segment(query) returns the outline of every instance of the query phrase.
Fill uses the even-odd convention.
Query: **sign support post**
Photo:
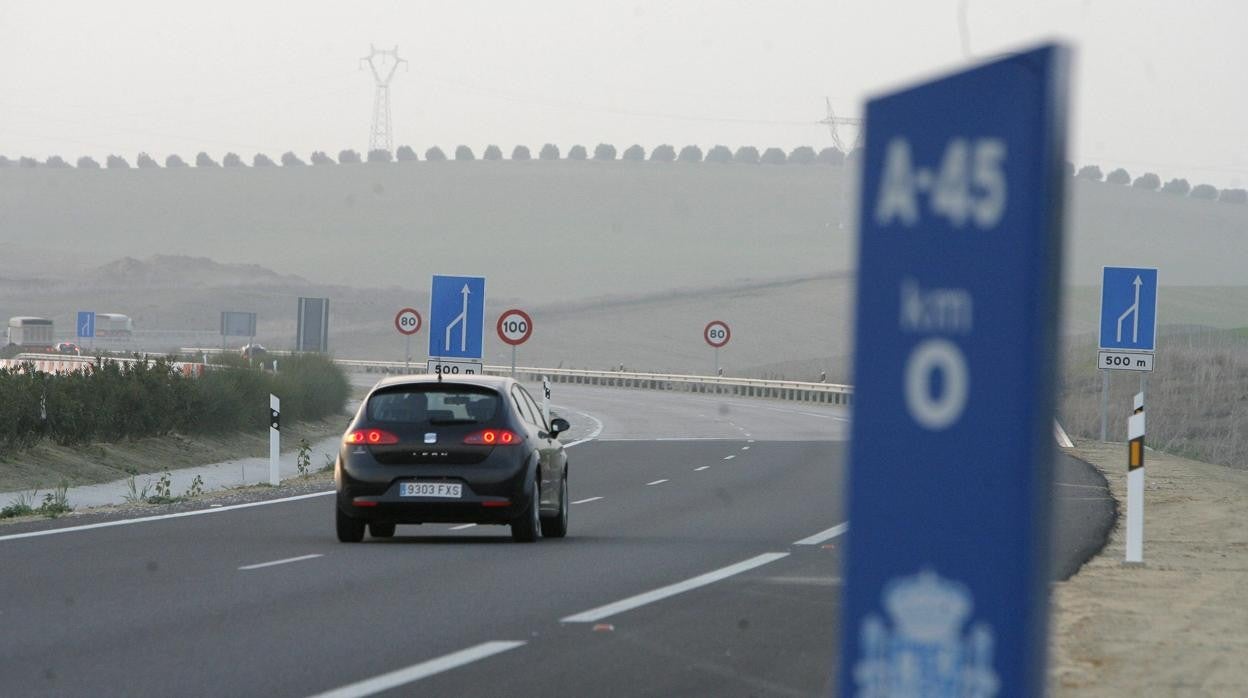
[[[413,308],[408,307],[402,309],[396,314],[394,322],[397,331],[406,338],[405,351],[405,373],[410,373],[411,351],[411,339],[421,328],[423,322],[420,313]]]
[[[526,312],[520,309],[513,308],[505,311],[499,316],[496,326],[496,331],[499,339],[511,347],[511,377],[515,379],[516,371],[517,346],[526,342],[531,336],[534,328],[531,316]]]
[[[1152,372],[1156,351],[1158,268],[1103,267],[1097,366],[1102,373],[1101,416],[1101,442],[1107,441],[1107,430],[1110,372],[1117,370],[1140,371],[1140,394],[1145,392],[1148,372]]]
[[[718,376],[722,375],[720,363],[719,350],[728,343],[731,337],[731,329],[725,322],[718,320],[713,320],[704,327],[703,337],[705,342],[714,349],[714,372],[712,375]]]
[[[1108,370],[1100,369],[1102,376],[1102,385],[1100,405],[1100,441],[1104,442],[1107,441],[1108,396],[1109,394],[1110,374]]]
[[[279,467],[280,449],[280,400],[276,395],[270,394],[270,418],[269,484],[277,487],[280,483],[280,471]]]
[[[1144,492],[1145,474],[1144,465],[1145,423],[1144,392],[1139,392],[1134,399],[1134,410],[1128,421],[1128,456],[1126,546],[1125,563],[1143,565],[1142,551],[1144,528]]]

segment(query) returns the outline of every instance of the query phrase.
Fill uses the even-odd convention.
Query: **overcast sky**
[[[865,97],[966,63],[957,1],[671,0],[582,0],[375,2],[60,2],[0,0],[0,155],[33,157],[123,154],[181,155],[189,161],[196,152],[254,154],[367,148],[373,96],[372,77],[358,65],[371,44],[398,48],[409,64],[391,83],[395,145],[471,147],[555,144],[678,145],[830,146],[828,131],[814,123],[823,116],[825,95],[841,115],[857,115]],[[965,13],[970,51],[979,56],[1053,37],[1067,38],[1078,48],[1071,160],[1088,163],[1229,186],[1248,186],[1248,76],[1248,2],[967,0]]]

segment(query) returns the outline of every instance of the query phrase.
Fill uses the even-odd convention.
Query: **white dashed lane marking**
[[[647,486],[651,486],[661,484],[669,481],[669,479],[660,479],[647,483]]]
[[[573,501],[572,504],[582,504],[604,499],[601,495],[587,498]]]
[[[324,556],[321,554],[311,554],[301,556],[248,565],[238,567],[238,570],[243,571],[253,570],[302,561],[318,558]]]
[[[711,466],[707,465],[706,465],[693,469],[696,471],[702,471],[707,469]]]
[[[734,453],[733,455],[729,455],[723,458],[723,460],[730,460],[735,458],[736,456]]]
[[[462,530],[477,526],[477,524],[473,523],[469,523],[452,527],[448,530]]]

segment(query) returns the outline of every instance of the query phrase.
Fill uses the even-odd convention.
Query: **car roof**
[[[370,392],[385,388],[408,385],[415,386],[436,385],[440,383],[447,385],[473,385],[494,388],[504,392],[515,380],[509,377],[482,375],[457,375],[451,378],[444,378],[440,380],[436,374],[416,374],[390,377],[383,379],[376,384]]]

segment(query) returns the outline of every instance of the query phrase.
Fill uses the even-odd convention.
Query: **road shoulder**
[[[1053,586],[1053,618],[1050,687],[1053,695],[1236,695],[1248,684],[1248,538],[1248,527],[1244,526],[1243,503],[1248,500],[1248,472],[1149,451],[1146,462],[1144,567],[1123,567],[1125,499],[1126,445],[1081,441],[1073,453],[1104,472],[1118,506],[1118,517],[1107,546],[1072,578]]]

